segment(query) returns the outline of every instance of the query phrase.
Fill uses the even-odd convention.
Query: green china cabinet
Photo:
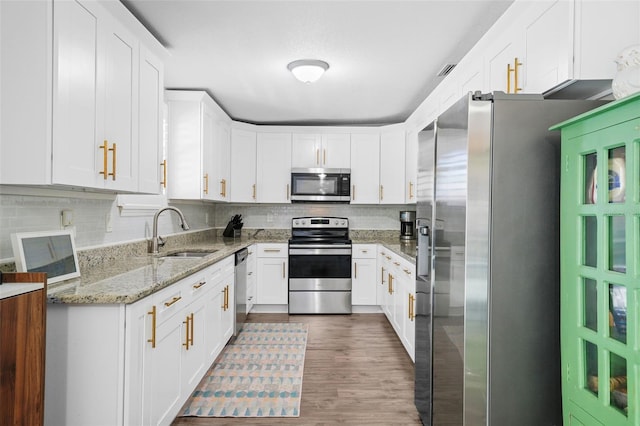
[[[562,384],[564,425],[636,426],[640,424],[640,164],[640,93],[613,102],[554,126],[562,131],[561,160],[561,318]]]

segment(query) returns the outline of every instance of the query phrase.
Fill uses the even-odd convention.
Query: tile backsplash
[[[340,204],[312,204],[303,203],[299,204],[216,204],[215,223],[217,227],[224,227],[234,214],[242,214],[244,226],[250,228],[290,228],[292,217],[317,216],[324,216],[347,217],[350,221],[350,228],[356,230],[370,229],[375,230],[400,230],[399,212],[403,210],[415,210],[415,205],[362,205]]]
[[[142,216],[122,216],[116,201],[116,194],[95,194],[83,192],[42,189],[9,188],[0,186],[0,261],[12,261],[13,255],[10,238],[11,233],[62,229],[61,222],[61,210],[71,210],[77,249],[93,248],[147,239],[152,236],[153,210]],[[245,229],[290,229],[292,217],[307,216],[331,216],[346,217],[350,219],[350,228],[354,230],[383,230],[400,231],[399,210],[415,210],[415,206],[401,205],[380,206],[376,205],[314,204],[216,204],[197,201],[170,202],[182,211],[192,231],[214,228],[224,228],[231,217],[236,214],[242,214]],[[182,234],[177,215],[165,211],[159,218],[158,227],[160,235]]]

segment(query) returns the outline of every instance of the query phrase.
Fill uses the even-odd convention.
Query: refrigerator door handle
[[[417,275],[427,281],[429,280],[431,259],[430,232],[430,227],[426,225],[418,225],[418,239],[416,251],[417,251],[416,265],[417,269]]]

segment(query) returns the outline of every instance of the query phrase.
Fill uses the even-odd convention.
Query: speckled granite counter
[[[167,246],[161,250],[161,254],[157,256],[147,254],[144,244],[117,246],[113,248],[100,249],[98,253],[83,253],[80,257],[82,277],[52,285],[48,289],[48,303],[77,304],[128,304],[133,303],[233,254],[237,251],[254,243],[287,243],[289,236],[286,232],[266,232],[258,239],[244,238],[227,240],[210,233],[190,238],[185,237],[169,240]],[[415,242],[402,242],[397,238],[391,238],[384,234],[377,239],[375,235],[353,233],[353,244],[380,244],[411,262],[415,262]],[[163,255],[183,250],[204,251],[216,251],[202,258],[170,258]]]

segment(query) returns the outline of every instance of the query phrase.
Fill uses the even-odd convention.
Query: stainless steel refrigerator
[[[415,402],[424,425],[532,425],[562,425],[561,406],[559,328],[559,134],[547,131],[551,125],[601,105],[599,101],[547,100],[537,95],[481,94],[477,92],[461,99],[419,134],[417,233]]]

